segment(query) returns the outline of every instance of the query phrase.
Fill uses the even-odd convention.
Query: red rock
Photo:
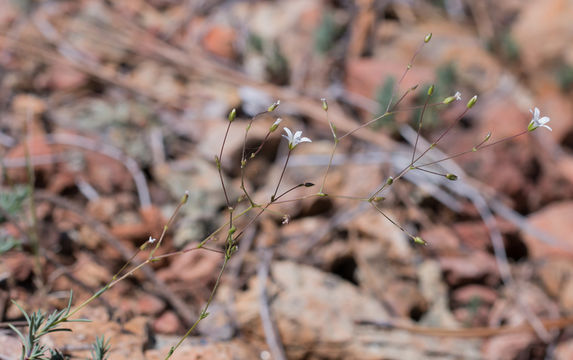
[[[430,251],[435,251],[439,253],[451,253],[456,252],[459,248],[460,240],[450,227],[442,225],[438,225],[426,230],[422,231],[420,234],[421,238],[425,240],[430,246]]]
[[[346,77],[345,82],[348,91],[362,95],[371,98],[375,98],[378,90],[390,76],[394,78],[397,83],[403,73],[407,64],[399,62],[394,62],[372,59],[357,58],[349,61],[346,67]],[[432,82],[434,78],[433,71],[426,67],[416,66],[411,69],[401,85],[401,92],[417,84],[422,84]]]
[[[482,251],[474,251],[469,256],[449,257],[443,257],[438,260],[445,275],[447,282],[451,285],[460,284],[469,281],[482,281],[489,285],[494,285],[498,283],[500,278],[499,273],[495,259],[492,255]]]
[[[559,172],[569,183],[573,184],[573,156],[565,153],[560,156],[559,160],[556,165]]]
[[[567,279],[573,279],[573,263],[568,259],[552,258],[542,262],[535,268],[535,273],[543,285],[545,290],[549,296],[556,298],[559,296],[562,290],[564,283],[570,281]]]
[[[557,141],[562,141],[568,136],[573,128],[573,123],[570,121],[565,121],[563,120],[573,118],[573,103],[569,94],[565,94],[556,86],[554,78],[550,78],[548,81],[552,85],[547,87],[543,91],[539,91],[538,102],[535,106],[539,107],[542,116],[548,116],[553,120],[548,124],[552,129],[551,133],[545,132],[545,136],[551,137]]]
[[[159,317],[154,321],[153,326],[154,331],[158,333],[165,334],[173,334],[180,330],[181,330],[182,326],[178,318],[173,311],[166,311]]]
[[[553,203],[538,211],[528,217],[528,223],[536,227],[545,232],[558,242],[558,245],[553,246],[527,234],[524,234],[524,240],[527,246],[529,252],[529,256],[533,259],[543,258],[548,256],[573,258],[573,239],[571,236],[573,229],[573,201],[564,201],[563,202]]]
[[[554,355],[554,359],[559,360],[568,360],[573,359],[573,340],[569,339],[558,343],[555,348],[553,355]]]
[[[137,310],[140,314],[147,315],[156,315],[165,309],[165,302],[157,297],[153,295],[149,294],[145,294],[137,299]]]
[[[452,226],[454,232],[460,239],[460,243],[472,250],[487,250],[491,245],[491,241],[489,236],[489,232],[483,221],[469,221],[457,223]]]
[[[571,55],[571,50],[570,45],[573,41],[573,32],[570,27],[573,10],[573,2],[569,0],[546,0],[542,1],[532,1],[523,3],[523,8],[518,17],[511,32],[513,38],[519,47],[519,51],[520,61],[525,65],[527,72],[531,73],[535,72],[538,68],[552,61],[556,61],[567,57],[567,55]]]
[[[482,107],[483,111],[476,115],[480,116],[479,127],[479,133],[484,135],[492,131],[492,140],[499,139],[517,134],[525,130],[531,119],[531,114],[525,110],[525,111],[510,97],[496,99],[488,102],[487,105]],[[522,141],[522,137],[512,141]]]
[[[425,313],[429,305],[420,292],[416,284],[412,282],[408,282],[401,280],[399,281],[395,281],[391,283],[386,287],[384,297],[385,302],[390,305],[395,314],[401,317],[408,317],[415,312],[416,313]]]
[[[215,26],[209,30],[207,34],[203,37],[202,42],[203,47],[208,51],[216,55],[229,59],[235,58],[236,54],[234,46],[234,43],[237,37],[236,32],[233,28],[224,26]]]
[[[21,252],[10,252],[2,255],[2,261],[0,264],[0,272],[7,271],[10,277],[18,281],[24,281],[29,278],[32,272],[33,268],[33,264],[32,257],[25,254]]]
[[[157,272],[157,277],[165,281],[169,281],[184,282],[194,286],[208,282],[217,274],[218,269],[220,269],[223,258],[221,254],[205,250],[194,250],[179,256],[174,257],[169,267],[164,268]],[[188,249],[196,247],[195,243],[186,248]]]

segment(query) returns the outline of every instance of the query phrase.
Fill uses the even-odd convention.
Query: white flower
[[[151,236],[149,236],[148,243],[152,244],[157,240]]]
[[[302,135],[302,131],[296,131],[293,136],[293,134],[290,129],[289,129],[285,127],[284,130],[287,134],[288,135],[283,135],[281,136],[285,137],[288,141],[289,150],[293,150],[299,143],[306,142],[312,142],[309,138],[305,137],[301,137]]]
[[[529,110],[533,115],[533,117],[531,121],[528,126],[528,131],[532,131],[539,127],[544,127],[551,131],[553,130],[550,127],[546,125],[550,120],[550,118],[546,116],[540,118],[540,110],[536,107],[535,106],[534,110]]]
[[[457,100],[461,100],[461,94],[458,90],[454,95],[456,101]]]

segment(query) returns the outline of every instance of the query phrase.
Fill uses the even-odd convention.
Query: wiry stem
[[[325,109],[326,114],[326,118],[332,133],[334,141],[333,147],[330,156],[329,160],[322,182],[321,186],[319,190],[319,194],[323,194],[324,189],[326,182],[327,177],[332,164],[333,159],[339,140],[337,137],[334,125],[330,120],[328,116],[327,105]],[[326,104],[325,100],[324,99],[324,104]],[[323,108],[325,107],[323,104]]]
[[[431,88],[432,90],[430,91],[429,91],[423,106],[420,116],[419,120],[418,125],[417,133],[414,146],[413,148],[412,157],[410,165],[414,165],[414,158],[416,153],[418,141],[420,136],[423,123],[424,114],[427,107],[428,102],[431,96],[431,92],[433,92],[433,86],[433,84]]]
[[[290,157],[292,151],[290,148],[287,154],[286,160],[284,165],[278,182],[277,183],[275,190],[272,196],[271,197],[271,202],[273,202],[277,199],[275,197],[278,191],[280,185],[284,176]]]
[[[222,157],[225,144],[227,139],[231,124],[230,120],[227,125],[227,126],[221,147],[219,155],[217,159],[217,166],[220,180],[224,194],[226,202],[227,207],[230,208],[231,206],[225,185],[222,173]]]
[[[213,287],[208,299],[196,321],[180,339],[177,344],[170,348],[169,352],[165,358],[165,360],[170,359],[176,349],[181,346],[184,340],[190,336],[190,335],[200,322],[208,316],[208,312],[207,311],[214,297],[220,283],[223,274],[230,258],[231,257],[225,256],[223,264],[220,269],[214,286]]]

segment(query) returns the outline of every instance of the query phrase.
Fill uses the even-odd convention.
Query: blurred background
[[[159,254],[193,248],[229,219],[214,156],[220,152],[231,109],[238,109],[222,154],[222,175],[233,204],[241,195],[241,160],[245,131],[251,117],[280,100],[278,108],[255,119],[244,147],[252,153],[262,142],[277,116],[284,120],[245,170],[245,187],[258,203],[269,202],[289,153],[281,127],[302,131],[312,142],[298,145],[290,158],[280,189],[311,181],[315,187],[297,189],[258,218],[249,213],[236,223],[242,234],[207,316],[174,359],[572,359],[571,318],[573,307],[573,44],[573,0],[441,1],[403,0],[284,0],[270,1],[202,0],[58,1],[0,0],[0,345],[2,359],[16,359],[21,347],[5,323],[24,320],[13,300],[27,310],[62,308],[73,288],[75,302],[87,298],[104,286],[150,235],[157,238],[186,190],[190,198],[170,227]],[[84,357],[96,335],[111,337],[111,359],[160,359],[195,320],[210,294],[223,261],[224,232],[208,241],[213,251],[194,251],[160,260],[115,286],[78,315],[94,322],[73,326],[74,332],[51,334],[48,341],[69,356]],[[499,144],[428,167],[434,172],[457,174],[458,181],[415,170],[381,193],[380,211],[348,197],[367,198],[388,179],[409,164],[427,89],[436,86],[424,115],[418,153],[451,127],[422,164],[471,150],[491,132],[488,144],[507,138]],[[339,136],[368,123],[339,142],[324,189],[327,197],[315,196],[323,179],[334,143],[328,121],[334,122]],[[551,119],[550,128],[525,133],[535,107]],[[394,113],[370,123],[406,94]],[[459,90],[463,100],[436,105]],[[422,237],[429,245],[415,245],[406,233]],[[478,94],[476,105],[466,113],[467,100]],[[320,99],[328,99],[328,120]],[[141,253],[135,261],[144,261],[149,253]]]

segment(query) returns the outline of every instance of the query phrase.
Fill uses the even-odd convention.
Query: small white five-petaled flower
[[[533,115],[533,117],[531,121],[528,126],[528,131],[532,131],[538,128],[539,127],[544,127],[551,131],[553,130],[547,125],[546,125],[550,120],[550,118],[546,116],[540,118],[540,110],[536,107],[535,106],[534,110],[529,110]]]
[[[293,134],[290,129],[289,129],[285,127],[284,130],[287,134],[288,135],[281,135],[284,137],[288,140],[288,144],[289,150],[293,150],[299,143],[306,142],[312,142],[311,139],[310,139],[306,137],[302,137],[302,131],[296,131],[293,136]]]
[[[149,236],[148,243],[152,244],[157,240],[151,236]]]
[[[456,101],[457,100],[461,100],[461,94],[458,90],[454,95]]]

